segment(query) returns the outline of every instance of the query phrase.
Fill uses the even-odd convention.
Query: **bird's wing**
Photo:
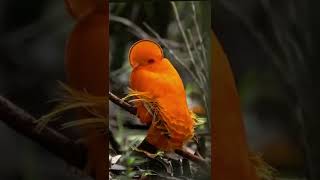
[[[161,73],[157,73],[143,69],[135,69],[131,74],[130,84],[131,88],[137,91],[143,92],[147,92],[149,93],[155,97],[171,95],[181,95],[185,96],[184,88],[181,80],[180,77],[172,76],[171,74]]]

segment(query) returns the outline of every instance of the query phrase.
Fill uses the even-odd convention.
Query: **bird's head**
[[[153,41],[149,40],[140,40],[133,44],[129,52],[129,60],[132,67],[133,68],[140,66],[143,66],[159,62],[163,59],[163,52],[161,47],[160,46],[160,45]]]

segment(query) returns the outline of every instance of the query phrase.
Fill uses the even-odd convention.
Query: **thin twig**
[[[134,115],[138,114],[137,113],[137,111],[135,107],[131,105],[127,102],[123,100],[115,95],[113,93],[109,92],[109,99],[114,103],[120,107],[124,109],[128,112]]]
[[[189,42],[186,35],[180,19],[179,14],[177,8],[175,4],[175,2],[171,2],[171,3],[173,7],[174,12],[176,19],[177,23],[181,33],[186,45],[188,52],[192,62],[195,64],[194,58],[192,53],[191,50]]]
[[[175,152],[177,154],[185,158],[190,160],[199,165],[202,167],[206,168],[210,168],[208,166],[208,163],[203,159],[195,155],[183,150],[176,149]]]
[[[173,55],[175,59],[180,60],[180,59],[173,50],[171,50],[170,46],[165,42],[163,40],[159,34],[145,22],[143,22],[143,25],[156,37],[157,41],[167,48],[169,50],[170,54],[172,54]]]
[[[147,33],[141,28],[137,25],[131,21],[125,18],[118,16],[109,14],[109,20],[112,21],[120,23],[126,26],[131,29],[131,33],[132,33],[136,36],[141,39],[148,39],[155,40],[155,38],[154,38]],[[165,42],[171,46],[173,48],[181,48],[182,46],[183,45],[179,43],[172,40],[161,38],[161,40]]]
[[[207,58],[206,54],[206,50],[203,43],[203,39],[201,35],[199,26],[197,22],[196,11],[195,5],[194,2],[191,2],[191,3],[193,14],[192,18],[195,26],[198,37],[199,38],[201,47],[202,53],[204,60],[208,59]],[[208,65],[207,62],[207,61],[200,61],[206,63],[206,67]]]
[[[183,61],[175,54],[173,50],[171,50],[168,44],[162,40],[160,35],[146,23],[143,23],[146,28],[152,33],[154,34],[159,42],[169,50],[170,54],[172,54],[179,64],[181,65],[190,73],[191,77],[199,88],[200,88],[201,92],[202,90],[204,94],[205,92],[198,79],[194,72],[192,71],[191,70],[188,66],[188,65],[183,62],[185,61]]]
[[[120,23],[128,27],[129,27],[136,32],[137,32],[136,36],[137,35],[141,36],[139,38],[145,39],[152,38],[138,26],[136,24],[125,18],[113,15],[109,15],[109,20],[112,21]]]
[[[206,59],[202,59],[200,53],[199,54],[199,49],[197,47],[196,42],[192,34],[192,32],[190,28],[188,28],[187,31],[189,37],[192,44],[194,50],[197,57],[198,61],[200,61],[200,65],[203,70],[205,69],[204,65],[203,65],[202,61]]]
[[[207,80],[204,74],[204,72],[208,72],[204,70],[206,69],[205,68],[202,62],[204,60],[202,60],[198,51],[198,49],[195,43],[195,41],[192,35],[191,29],[187,29],[188,36],[190,37],[190,41],[192,42],[192,45],[196,55],[197,55],[198,59],[199,63],[200,61],[200,67],[199,64],[194,64],[193,62],[193,65],[195,69],[196,74],[198,75],[198,79],[201,83],[203,86],[207,85]]]

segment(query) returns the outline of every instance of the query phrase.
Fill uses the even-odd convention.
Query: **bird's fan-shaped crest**
[[[131,66],[134,67],[138,60],[139,61],[143,61],[147,56],[152,56],[150,57],[156,56],[161,59],[163,58],[163,51],[160,45],[157,43],[151,40],[147,39],[142,39],[144,40],[140,40],[134,43],[131,47],[128,54],[129,61]]]

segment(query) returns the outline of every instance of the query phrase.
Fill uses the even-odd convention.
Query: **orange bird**
[[[191,139],[194,134],[194,127],[195,123],[192,112],[189,111],[187,104],[186,95],[183,83],[177,71],[168,59],[164,58],[162,49],[158,44],[150,40],[141,40],[133,44],[129,52],[129,60],[132,68],[133,68],[130,79],[130,86],[132,90],[131,95],[137,97],[134,101],[137,108],[137,115],[142,122],[151,125],[148,131],[146,139],[149,143],[161,150],[166,151],[172,151],[176,149],[181,149],[185,142]]]
[[[108,45],[109,35],[108,31],[109,27],[107,13],[108,5],[107,1],[101,0],[65,0],[69,12],[76,20],[75,24],[68,38],[65,51],[65,68],[68,85],[74,89],[81,91],[85,90],[89,93],[95,96],[106,96],[106,92],[108,88],[108,53],[109,43]],[[86,171],[94,176],[96,180],[104,180],[108,178],[107,170],[108,166],[107,155],[107,137],[101,135],[94,128],[89,130],[85,130],[83,133],[90,137],[86,143],[87,151]],[[83,109],[76,112],[79,119],[93,116]],[[108,112],[106,107],[101,107],[96,109],[99,114],[106,117]]]

